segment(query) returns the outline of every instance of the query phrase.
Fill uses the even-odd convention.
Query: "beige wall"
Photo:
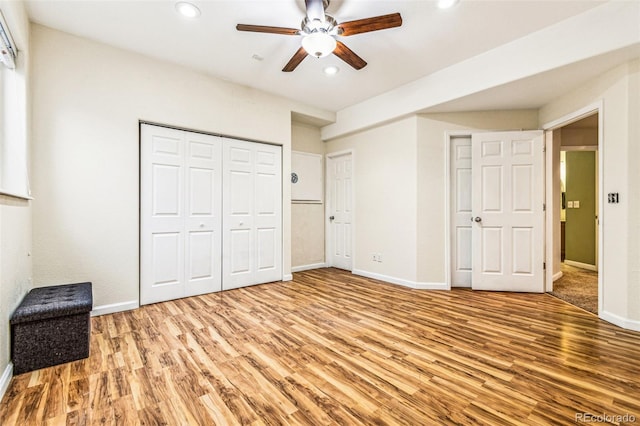
[[[616,68],[591,81],[579,89],[561,96],[539,110],[539,124],[551,123],[595,103],[603,102],[603,143],[601,152],[603,167],[601,171],[604,181],[604,192],[601,199],[605,199],[608,192],[619,192],[620,204],[604,204],[601,219],[604,234],[602,256],[603,267],[601,272],[604,290],[602,299],[603,309],[600,315],[604,318],[622,325],[640,329],[640,217],[637,213],[640,206],[638,159],[640,155],[640,144],[638,144],[640,111],[639,98],[640,61],[636,60]]]
[[[94,307],[101,313],[134,307],[138,300],[139,284],[139,119],[197,130],[274,143],[283,145],[283,176],[290,175],[291,112],[300,106],[282,98],[213,78],[200,73],[34,24],[32,33],[33,49],[33,171],[33,179],[34,279],[37,286],[68,282],[92,281],[94,286]],[[283,273],[289,275],[291,256],[291,219],[290,186],[286,180],[283,186]]]
[[[31,202],[10,197],[0,196],[0,397],[4,392],[10,378],[8,368],[10,360],[10,333],[9,318],[24,296],[32,288],[31,239],[32,233]],[[13,134],[23,134],[29,151],[29,107],[28,91],[30,50],[29,35],[29,25],[22,2],[0,1],[0,7],[20,51],[15,72],[19,76],[20,86],[16,88],[25,102],[11,112],[11,120],[6,120],[7,116],[3,116],[4,127],[20,127],[12,130]]]
[[[598,146],[598,128],[563,128],[559,130],[562,134],[562,147],[579,146]]]
[[[410,285],[416,283],[416,215],[417,211],[416,128],[417,117],[412,117],[327,142],[326,154],[352,149],[354,153],[355,209],[355,248],[353,268],[355,272]],[[372,253],[381,253],[383,262],[372,262]]]
[[[308,203],[292,202],[291,223],[292,247],[292,269],[323,265],[325,260],[324,231],[324,199],[322,203]],[[291,127],[292,137],[291,135],[292,150],[324,155],[324,145],[320,137],[320,128],[308,124],[293,122]]]

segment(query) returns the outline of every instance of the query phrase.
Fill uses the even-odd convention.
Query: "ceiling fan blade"
[[[357,70],[364,68],[368,63],[365,61],[340,41],[337,41],[336,49],[332,52],[345,62]]]
[[[308,55],[304,48],[300,47],[298,50],[289,61],[282,70],[284,72],[292,72]]]
[[[325,17],[325,5],[323,0],[305,0],[305,3],[307,14],[309,21],[318,20],[324,23]]]
[[[244,24],[237,24],[236,29],[239,31],[257,32],[262,33],[267,33],[287,35],[298,35],[300,32],[300,30],[291,28],[278,27],[270,26],[250,25]]]
[[[338,25],[338,34],[342,36],[346,36],[397,27],[402,26],[402,18],[400,13],[394,13],[380,16],[345,22]]]

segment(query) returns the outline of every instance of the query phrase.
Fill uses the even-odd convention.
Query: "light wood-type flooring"
[[[623,330],[549,295],[478,292],[467,290],[439,291],[414,290],[359,277],[332,268],[294,274],[294,281],[257,286],[146,306],[136,310],[92,318],[91,356],[87,359],[14,377],[0,407],[0,425],[42,424],[193,425],[327,425],[554,424],[574,424],[578,413],[591,413],[616,423],[619,416],[634,416],[640,423],[640,333]]]

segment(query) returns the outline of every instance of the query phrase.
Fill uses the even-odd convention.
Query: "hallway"
[[[560,279],[556,280],[553,285],[553,291],[549,293],[556,297],[594,314],[598,315],[598,272],[570,266],[562,262],[561,269],[563,275]]]

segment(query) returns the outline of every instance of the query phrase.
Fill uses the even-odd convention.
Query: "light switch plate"
[[[576,200],[576,201],[573,202],[574,209],[575,208],[580,208],[580,202]]]
[[[567,204],[567,208],[573,208],[574,206],[574,202],[572,201],[568,201]]]

